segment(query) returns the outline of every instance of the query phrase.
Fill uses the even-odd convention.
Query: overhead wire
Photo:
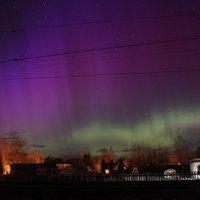
[[[188,41],[193,41],[200,40],[200,36],[192,36],[194,37],[180,38],[182,39],[175,38],[166,40],[162,40],[145,42],[141,42],[130,44],[126,44],[110,46],[104,47],[87,49],[71,51],[61,53],[57,53],[44,55],[20,58],[0,61],[0,64],[29,60],[36,59],[47,58],[52,57],[69,55],[76,54],[80,54],[92,52],[103,51],[109,50],[135,47],[149,45],[162,45],[172,43]],[[12,32],[21,31],[28,31],[41,29],[46,28],[54,28],[68,26],[87,25],[91,24],[104,23],[110,23],[123,21],[140,20],[153,19],[170,18],[177,17],[196,16],[200,16],[197,14],[186,14],[182,15],[160,16],[149,17],[131,18],[127,18],[112,20],[104,20],[89,22],[71,24],[67,24],[52,26],[37,27],[29,29],[18,29],[12,30]],[[122,75],[141,74],[160,73],[164,73],[187,72],[197,71],[200,69],[194,69],[190,70],[180,70],[149,72],[138,72],[122,73],[100,74],[73,75],[54,76],[30,77],[26,77],[10,78],[0,79],[1,80],[9,80],[28,79],[33,79],[38,78],[36,79],[47,78],[59,78],[72,77],[95,76],[101,76]]]
[[[183,38],[179,39],[178,37],[176,40],[176,38],[165,40],[161,40],[145,42],[141,42],[130,44],[115,45],[111,46],[95,48],[79,50],[65,52],[63,53],[56,53],[44,55],[28,57],[20,58],[21,59],[6,60],[0,61],[0,64],[12,62],[23,61],[28,60],[45,58],[59,56],[70,55],[77,54],[81,54],[86,53],[99,51],[114,50],[125,48],[129,48],[141,46],[160,45],[172,43],[189,41],[193,41],[200,40],[200,36],[192,36],[194,37]]]
[[[9,32],[15,32],[26,31],[30,31],[44,29],[58,28],[74,26],[89,25],[94,24],[109,23],[120,22],[131,21],[144,20],[161,19],[168,18],[185,17],[199,17],[200,15],[200,13],[194,13],[192,14],[186,14],[168,15],[151,16],[141,17],[137,17],[121,18],[117,19],[101,20],[92,21],[76,23],[71,23],[55,25],[47,26],[43,26],[28,28],[20,28],[16,29],[4,30],[2,31]]]
[[[138,17],[115,19],[94,21],[78,23],[66,24],[57,25],[53,26],[46,26],[22,29],[18,29],[10,30],[12,32],[24,31],[22,32],[28,31],[42,29],[51,28],[55,28],[67,26],[74,26],[85,25],[102,23],[106,23],[121,22],[137,20],[159,19],[166,18],[185,17],[189,17],[187,16],[193,17],[200,16],[200,14],[198,13],[195,13],[191,14],[184,14],[157,16]],[[22,56],[20,56],[20,58],[9,59],[5,60],[1,60],[0,63],[6,63],[10,62],[21,61],[25,60],[43,58],[53,56],[58,56],[67,55],[78,53],[86,53],[92,51],[100,51],[112,49],[124,48],[129,47],[143,45],[150,45],[154,43],[156,44],[160,43],[175,42],[174,40],[170,40],[166,41],[155,41],[143,43],[139,43],[127,45],[123,45],[98,48],[94,49],[88,49],[78,50],[61,53],[57,53],[44,55],[27,57],[22,58]],[[182,40],[191,40],[188,38],[189,39],[185,39]],[[200,38],[195,38],[198,39]]]
[[[20,80],[24,80],[41,79],[55,79],[72,78],[90,77],[94,77],[117,76],[122,76],[139,75],[157,74],[174,73],[187,73],[196,72],[200,72],[200,68],[195,68],[197,69],[188,69],[170,70],[162,70],[152,71],[134,72],[125,72],[107,73],[102,73],[84,74],[71,74],[48,76],[42,76],[24,77],[6,78],[0,78],[0,81]]]
[[[121,55],[113,56],[106,58],[103,59],[105,63],[105,61],[118,60],[122,60],[127,59],[129,58],[134,59],[137,57],[143,57],[148,56],[161,55],[174,54],[181,53],[194,52],[199,52],[200,50],[200,48],[192,48],[194,49],[190,49],[182,50],[184,49],[173,51],[173,49],[169,51],[160,52],[156,52],[137,54],[129,53],[129,55]],[[28,66],[24,67],[23,65],[18,66],[18,69],[27,71],[28,70],[38,69],[51,68],[56,66],[56,68],[73,64],[79,64],[95,62],[101,61],[102,59],[95,58],[93,59],[87,59],[76,61],[71,61],[58,63],[51,64],[53,63],[48,63],[48,65],[43,65],[45,64],[40,65],[36,65],[36,64],[26,67]],[[3,67],[0,68],[0,72],[7,72],[11,71],[13,67],[17,67],[14,65],[7,66],[9,65],[7,65],[5,70],[2,70]]]

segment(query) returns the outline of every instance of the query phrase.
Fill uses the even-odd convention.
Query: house
[[[101,163],[101,173],[104,174],[112,174],[114,171],[115,165],[118,163],[115,163],[111,160],[110,162],[106,163],[105,160],[102,160]]]
[[[193,175],[194,178],[200,179],[200,158],[195,158],[197,159],[194,159],[189,162],[190,164],[190,171]]]
[[[101,173],[104,174],[120,173],[122,173],[126,172],[126,167],[124,165],[123,159],[119,159],[118,161],[114,163],[111,159],[111,161],[106,163],[105,160],[102,160],[101,165]]]
[[[50,175],[55,174],[56,170],[56,165],[52,164],[43,163],[39,164],[31,163],[19,163],[15,164],[12,164],[10,165],[11,169],[11,175],[23,177],[29,177],[45,175]]]

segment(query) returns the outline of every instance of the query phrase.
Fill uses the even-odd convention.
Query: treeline
[[[17,132],[10,132],[7,137],[0,137],[0,170],[1,170],[3,174],[9,173],[9,165],[13,164],[14,163],[40,163],[44,162],[44,157],[41,152],[36,151],[30,152],[26,152],[25,148],[27,144],[25,140],[19,137]]]
[[[192,149],[187,146],[187,143],[183,136],[179,135],[175,138],[174,147],[168,148],[155,148],[147,147],[143,145],[139,144],[135,144],[131,146],[131,148],[126,150],[126,155],[119,156],[112,148],[106,148],[102,149],[98,155],[93,155],[92,157],[90,153],[81,153],[76,157],[72,158],[68,157],[70,156],[61,158],[62,159],[73,164],[77,164],[77,163],[81,166],[85,166],[97,172],[101,172],[101,161],[109,162],[112,161],[117,164],[118,160],[123,160],[124,167],[127,169],[132,169],[136,167],[142,169],[149,167],[161,167],[169,165],[187,165],[191,159],[198,158],[200,157],[200,145]]]
[[[169,149],[167,148],[151,148],[144,145],[138,144],[133,144],[130,148],[126,150],[126,154],[119,156],[119,152],[115,152],[112,148],[107,148],[101,149],[97,155],[92,155],[89,153],[83,152],[78,155],[74,157],[69,156],[65,156],[57,158],[50,156],[45,158],[41,153],[36,151],[27,153],[25,149],[27,144],[25,140],[24,140],[19,137],[17,132],[13,132],[9,134],[9,137],[0,137],[0,170],[5,174],[7,169],[6,167],[14,163],[41,163],[45,162],[48,163],[53,162],[58,163],[62,163],[66,162],[86,171],[97,172],[101,172],[101,163],[103,159],[106,162],[112,162],[117,165],[118,161],[123,159],[123,164],[125,169],[142,168],[154,166],[165,166],[173,164],[182,165],[186,165],[191,159],[196,158],[200,158],[200,145],[192,149],[187,146],[187,143],[183,136],[180,135],[176,137],[174,142],[174,146]]]

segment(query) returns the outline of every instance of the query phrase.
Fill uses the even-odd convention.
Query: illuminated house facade
[[[111,174],[115,171],[114,170],[115,165],[113,161],[111,161],[108,163],[107,163],[103,160],[102,159],[101,166],[101,173],[104,174]]]
[[[194,174],[195,177],[199,179],[200,179],[200,158],[196,159],[194,159],[190,161],[190,170],[192,174]]]
[[[198,159],[194,159],[190,161],[190,168],[191,172],[195,173],[199,173],[200,175],[200,158]]]
[[[101,173],[104,174],[120,173],[126,172],[125,171],[125,167],[122,159],[119,159],[117,163],[116,161],[115,163],[111,160],[110,162],[106,162],[103,160],[102,159],[101,166]]]

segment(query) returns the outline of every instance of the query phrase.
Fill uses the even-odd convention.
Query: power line
[[[135,72],[127,72],[109,73],[104,73],[86,74],[73,74],[53,76],[41,76],[29,77],[25,77],[7,78],[0,78],[0,81],[18,80],[25,80],[42,79],[57,79],[70,78],[95,77],[99,77],[122,76],[127,76],[138,75],[159,74],[176,73],[185,73],[196,72],[200,72],[200,68],[195,68],[197,69],[189,69],[171,70],[163,70],[153,71]]]
[[[199,18],[200,14],[198,13],[194,13],[196,14],[186,14],[172,15],[154,16],[144,17],[124,18],[118,19],[102,20],[92,21],[77,23],[62,24],[49,26],[44,26],[28,28],[24,29],[22,28],[4,31],[2,32],[15,32],[30,31],[44,29],[58,28],[67,27],[78,26],[85,25],[100,24],[107,23],[122,22],[131,21],[144,20],[161,19],[168,18],[185,17],[194,17],[198,16]]]
[[[20,61],[30,60],[34,59],[38,59],[50,57],[60,56],[69,55],[86,53],[100,51],[111,50],[115,49],[128,48],[142,46],[158,45],[162,45],[164,44],[180,42],[189,41],[193,41],[200,40],[200,36],[197,36],[195,37],[186,38],[176,39],[162,40],[158,41],[154,41],[139,43],[130,44],[124,45],[120,45],[104,47],[89,49],[80,50],[72,51],[61,53],[57,53],[44,55],[38,56],[27,57],[18,59],[8,60],[0,61],[0,64],[5,63]]]
[[[118,60],[122,60],[130,58],[135,58],[139,56],[148,56],[159,55],[168,54],[187,53],[189,50],[190,54],[192,52],[199,52],[200,50],[200,48],[197,48],[193,49],[189,49],[185,50],[181,49],[182,50],[177,50],[174,52],[173,53],[173,48],[171,51],[163,52],[158,52],[139,54],[130,55],[122,56],[117,56],[106,58],[103,59],[105,61]],[[22,70],[25,70],[42,69],[46,68],[59,67],[72,64],[78,64],[92,62],[101,61],[103,60],[99,58],[100,59],[90,59],[79,61],[73,61],[65,62],[57,64],[49,64],[46,66],[40,65],[42,66],[36,66],[26,67],[20,66],[18,67]],[[12,70],[13,69],[9,69],[9,67],[14,68],[12,67],[17,67],[14,65],[10,65],[10,66],[6,66],[8,67],[4,70],[3,71],[0,67],[0,72],[8,72]],[[3,65],[2,68],[4,67]]]

